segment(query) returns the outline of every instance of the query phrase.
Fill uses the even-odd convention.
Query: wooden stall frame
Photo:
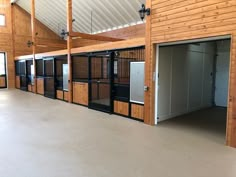
[[[36,70],[36,63],[35,59],[36,51],[36,32],[35,17],[35,0],[31,0],[31,24],[32,40],[32,54],[33,52],[32,56],[33,60],[34,72],[34,90],[36,94],[37,90],[36,92],[37,89],[37,84],[36,73],[37,75]]]

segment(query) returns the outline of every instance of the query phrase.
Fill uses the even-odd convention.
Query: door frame
[[[181,41],[171,42],[157,44],[155,45],[156,51],[156,62],[155,78],[155,113],[155,125],[159,124],[158,123],[158,108],[159,90],[159,53],[160,55],[159,51],[160,47],[169,46],[179,45],[186,44],[197,43],[202,42],[206,42],[222,40],[226,40],[228,39],[232,40],[232,36],[230,35],[224,35],[222,36],[218,36],[206,38],[202,38],[190,40],[185,40]],[[229,80],[228,91],[231,91],[230,90],[230,82]],[[230,70],[229,72],[229,79],[230,77]],[[228,110],[227,112],[227,118],[228,116]],[[228,98],[229,100],[229,96],[228,94]],[[229,105],[229,102],[228,103]]]
[[[47,58],[43,58],[43,71],[44,87],[44,96],[48,98],[56,99],[56,81],[55,83],[56,79],[56,74],[55,76],[56,71],[55,62],[55,58],[53,57],[49,57]],[[53,96],[51,96],[47,95],[45,90],[46,88],[46,84],[45,80],[48,78],[50,78],[54,79],[54,92]],[[53,76],[46,76],[45,73],[45,61],[49,61],[47,60],[52,60],[53,62]]]
[[[114,87],[114,53],[113,51],[109,51],[107,52],[91,53],[88,57],[89,64],[88,77],[88,81],[89,91],[88,95],[89,99],[88,108],[112,114],[114,111]],[[109,55],[110,62],[109,63],[109,70],[110,79],[109,77],[110,93],[110,106],[107,106],[100,104],[91,103],[92,99],[92,80],[91,76],[92,72],[91,68],[92,58],[98,56],[103,56],[105,55]]]
[[[5,87],[0,87],[0,89],[4,89],[8,88],[8,80],[7,67],[7,63],[6,52],[0,52],[0,53],[4,54],[4,61],[5,71],[5,75],[2,76],[5,76]]]

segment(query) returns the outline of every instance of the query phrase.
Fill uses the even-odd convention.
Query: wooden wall
[[[175,0],[171,1],[163,0],[147,0],[147,7],[151,7],[151,16],[147,17],[146,32],[146,85],[150,87],[149,91],[145,95],[145,122],[149,124],[154,124],[154,109],[155,81],[153,81],[152,76],[155,69],[155,64],[156,60],[155,53],[155,44],[166,42],[172,42],[193,39],[203,38],[224,35],[232,35],[231,57],[230,80],[229,102],[227,130],[227,144],[236,147],[236,61],[236,10],[235,12],[236,4],[236,0],[202,0],[198,1],[194,0],[182,1],[184,0]]]
[[[127,39],[138,38],[145,37],[145,24],[138,24],[140,25],[136,25],[124,28],[111,31],[97,34],[98,35],[117,38],[123,39]],[[77,39],[73,40],[73,47],[80,47],[85,46],[98,44],[105,43],[104,41],[89,40],[83,39]]]
[[[12,32],[11,19],[12,21],[11,14],[11,9],[10,0],[0,0],[0,5],[1,3],[0,10],[0,14],[4,14],[6,17],[6,26],[2,27],[0,27],[0,51],[2,52],[6,52],[7,62],[8,70],[7,68],[8,78],[8,86],[12,88],[15,86],[15,77],[14,62],[13,49],[12,36]]]
[[[6,18],[6,26],[0,28],[0,52],[6,52],[7,60],[8,85],[8,88],[15,88],[15,70],[14,59],[16,56],[23,55],[32,54],[32,48],[28,48],[26,44],[28,40],[31,40],[31,30],[30,15],[20,7],[16,5],[11,5],[10,0],[0,0],[0,14],[5,14]],[[66,42],[62,40],[53,32],[37,20],[36,25],[36,30],[38,34],[37,39],[40,43],[45,44],[49,43],[51,47],[37,47],[36,51],[39,53],[42,52],[46,52],[54,50],[58,50],[66,48]],[[52,47],[53,44],[63,44],[65,47],[58,46]]]
[[[32,54],[32,47],[28,47],[27,45],[27,41],[32,41],[31,26],[31,18],[30,14],[20,7],[14,3],[12,11],[13,17],[13,31],[15,43],[15,56],[18,56]],[[36,53],[40,53],[45,52],[57,50],[64,49],[66,48],[66,41],[63,40],[56,34],[36,19],[36,34],[37,32],[36,38],[37,44],[41,44],[50,45],[48,46],[40,47],[36,47]],[[57,45],[59,44],[64,44],[65,46],[63,47],[58,47]]]

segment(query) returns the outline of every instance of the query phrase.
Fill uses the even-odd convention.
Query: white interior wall
[[[215,45],[212,41],[211,43],[205,43],[189,45],[185,45],[162,47],[159,50],[159,67],[158,90],[158,112],[159,122],[176,116],[207,107],[212,105],[212,97],[213,78],[212,74],[213,70],[213,65],[215,50]]]
[[[216,70],[215,91],[215,105],[218,106],[227,107],[228,97],[228,93],[229,75],[230,55],[230,40],[224,40],[226,41],[221,41],[217,42],[217,51]]]

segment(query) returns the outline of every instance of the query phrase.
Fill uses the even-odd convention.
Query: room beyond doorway
[[[193,127],[206,121],[205,126],[201,125],[201,129],[203,126],[207,132],[211,127],[211,123],[213,126],[219,123],[218,119],[221,119],[221,125],[225,131],[226,129],[228,100],[229,80],[230,53],[231,39],[219,39],[221,40],[197,41],[187,43],[162,46],[157,48],[159,52],[158,59],[158,66],[157,70],[158,75],[157,80],[158,85],[156,109],[157,111],[157,123],[174,118],[180,117],[174,121],[170,120],[174,123],[181,124],[178,120],[185,120],[189,119],[189,127]],[[218,115],[217,113],[220,109],[223,113]],[[226,134],[224,130],[224,140]]]

